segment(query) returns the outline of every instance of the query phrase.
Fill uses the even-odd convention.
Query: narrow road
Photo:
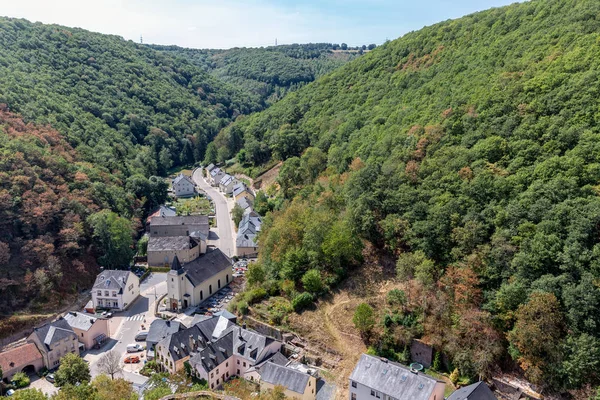
[[[193,171],[193,179],[197,186],[205,192],[214,202],[216,209],[216,213],[217,227],[211,229],[208,245],[213,245],[220,249],[223,253],[230,257],[236,256],[235,235],[235,231],[230,213],[234,205],[232,200],[227,198],[216,188],[211,186],[203,177],[203,170],[199,168]]]

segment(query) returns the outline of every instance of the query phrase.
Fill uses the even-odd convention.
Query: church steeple
[[[178,275],[183,274],[184,272],[183,268],[180,263],[178,258],[176,254],[175,256],[172,263],[171,268],[172,271],[176,271]]]

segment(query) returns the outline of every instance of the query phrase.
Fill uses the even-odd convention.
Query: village
[[[200,212],[179,209],[170,205],[162,205],[148,217],[144,241],[148,243],[145,254],[136,256],[134,268],[130,270],[104,270],[98,275],[90,293],[91,299],[84,308],[67,312],[58,318],[36,327],[25,337],[5,346],[0,354],[0,365],[5,383],[24,373],[30,377],[30,386],[50,395],[56,392],[54,372],[60,367],[62,358],[69,353],[82,357],[89,366],[91,376],[116,373],[132,383],[142,399],[152,373],[160,372],[175,374],[184,371],[195,379],[204,382],[209,390],[218,391],[235,376],[257,385],[256,391],[265,392],[280,386],[286,397],[307,400],[345,398],[350,400],[365,399],[429,400],[497,399],[486,383],[480,382],[461,388],[447,397],[445,382],[423,372],[424,365],[417,361],[407,366],[363,353],[348,380],[348,392],[343,394],[322,366],[314,365],[294,336],[244,316],[240,317],[228,311],[227,304],[244,288],[247,266],[254,262],[259,252],[257,236],[261,229],[262,216],[253,210],[255,193],[249,185],[211,164],[205,168],[197,168],[189,176],[181,172],[171,180],[170,195],[181,205],[180,200],[201,198],[209,205]],[[237,225],[233,221],[234,208],[242,208],[243,214]],[[412,355],[428,367],[430,362],[418,350]]]

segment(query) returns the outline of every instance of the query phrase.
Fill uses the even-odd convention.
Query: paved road
[[[166,273],[152,273],[144,282],[140,284],[140,295],[127,311],[116,314],[110,321],[109,331],[111,338],[101,349],[88,351],[84,358],[90,362],[90,370],[93,377],[100,373],[97,367],[97,361],[103,353],[112,350],[116,351],[120,354],[122,360],[127,354],[126,349],[128,344],[132,343],[136,343],[134,339],[136,334],[141,330],[141,326],[145,324],[145,329],[148,329],[150,323],[155,319],[154,314],[154,302],[167,292]],[[139,365],[124,364],[123,378],[138,385],[145,383],[149,379],[137,373],[142,368],[145,352],[135,353],[143,360]],[[145,342],[137,342],[143,345]]]
[[[217,228],[211,228],[211,236],[208,244],[213,245],[220,249],[230,257],[236,255],[235,236],[235,231],[230,213],[234,205],[233,200],[225,197],[218,189],[211,186],[206,182],[202,175],[203,169],[196,169],[193,173],[193,180],[214,202],[216,209]]]

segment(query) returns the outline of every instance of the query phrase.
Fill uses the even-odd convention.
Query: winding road
[[[194,170],[192,177],[197,186],[206,193],[213,201],[215,205],[216,219],[217,224],[216,228],[212,228],[209,236],[208,245],[212,245],[218,248],[229,257],[233,257],[237,252],[235,242],[235,231],[232,219],[230,214],[233,208],[234,204],[233,200],[228,198],[216,188],[211,186],[207,182],[203,176],[203,170],[200,168]]]

